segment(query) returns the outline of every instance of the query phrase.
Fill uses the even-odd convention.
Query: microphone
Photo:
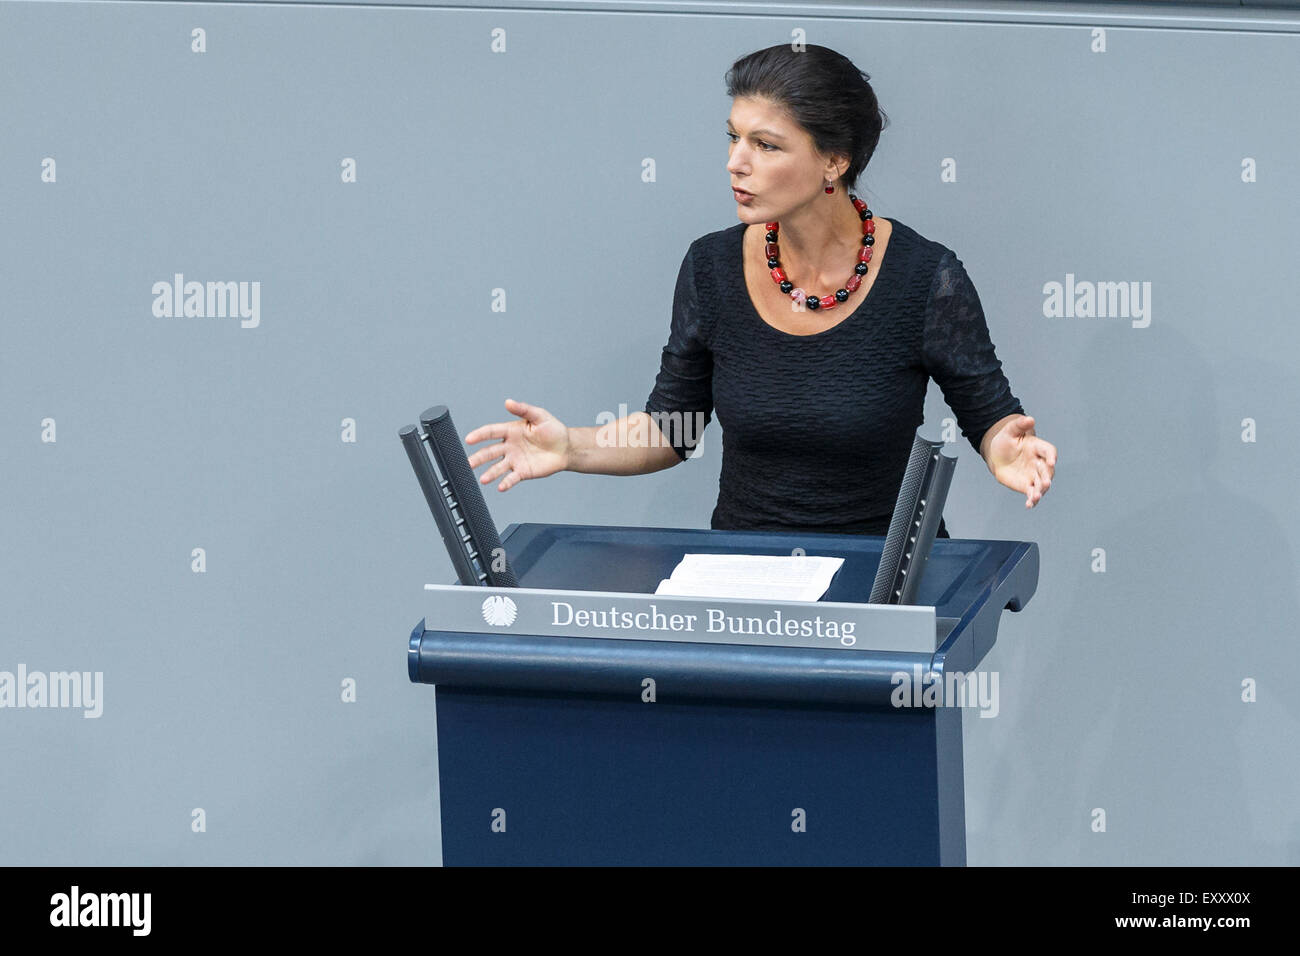
[[[940,521],[957,458],[944,451],[944,441],[923,438],[918,429],[882,551],[882,555],[868,603],[908,605],[914,604]]]
[[[467,460],[466,452],[446,405],[435,405],[425,410],[420,417],[423,433],[414,425],[403,426],[399,434],[461,584],[488,587],[519,587],[478,484]]]

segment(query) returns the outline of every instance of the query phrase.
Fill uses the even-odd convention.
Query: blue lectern
[[[533,524],[510,524],[501,539],[519,588],[429,586],[431,611],[410,636],[408,663],[411,682],[435,684],[444,864],[449,865],[965,865],[962,712],[952,698],[953,674],[971,674],[993,645],[1002,609],[1021,610],[1037,588],[1038,550],[1034,543],[936,538],[914,607],[866,604],[885,538],[876,536]],[[844,561],[821,602],[720,601],[655,596],[656,587],[688,552],[789,555],[799,548],[808,554],[841,557]],[[728,630],[747,620],[751,635]]]

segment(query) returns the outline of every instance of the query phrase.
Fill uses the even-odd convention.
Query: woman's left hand
[[[1026,508],[1032,508],[1050,488],[1057,456],[1057,447],[1035,435],[1033,417],[1017,414],[992,437],[987,452],[987,464],[995,478],[1002,484],[1013,490],[1026,494]]]

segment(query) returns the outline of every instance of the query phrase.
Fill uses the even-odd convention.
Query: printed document
[[[686,553],[669,578],[662,580],[654,593],[658,595],[671,595],[810,602],[820,600],[845,559],[837,557],[799,555],[754,555]]]

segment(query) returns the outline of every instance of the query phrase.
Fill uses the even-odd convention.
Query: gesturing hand
[[[506,410],[522,419],[480,426],[466,436],[466,444],[472,444],[494,438],[503,439],[496,444],[488,446],[466,457],[471,469],[497,458],[504,458],[501,462],[486,471],[478,480],[483,484],[501,475],[507,475],[498,485],[498,490],[504,492],[522,480],[544,477],[565,469],[568,464],[568,428],[545,409],[506,398]]]
[[[1032,508],[1050,488],[1057,457],[1057,447],[1035,435],[1033,417],[1018,414],[1005,424],[991,439],[987,452],[987,463],[995,478],[1002,484],[1013,490],[1026,494],[1026,508]]]

